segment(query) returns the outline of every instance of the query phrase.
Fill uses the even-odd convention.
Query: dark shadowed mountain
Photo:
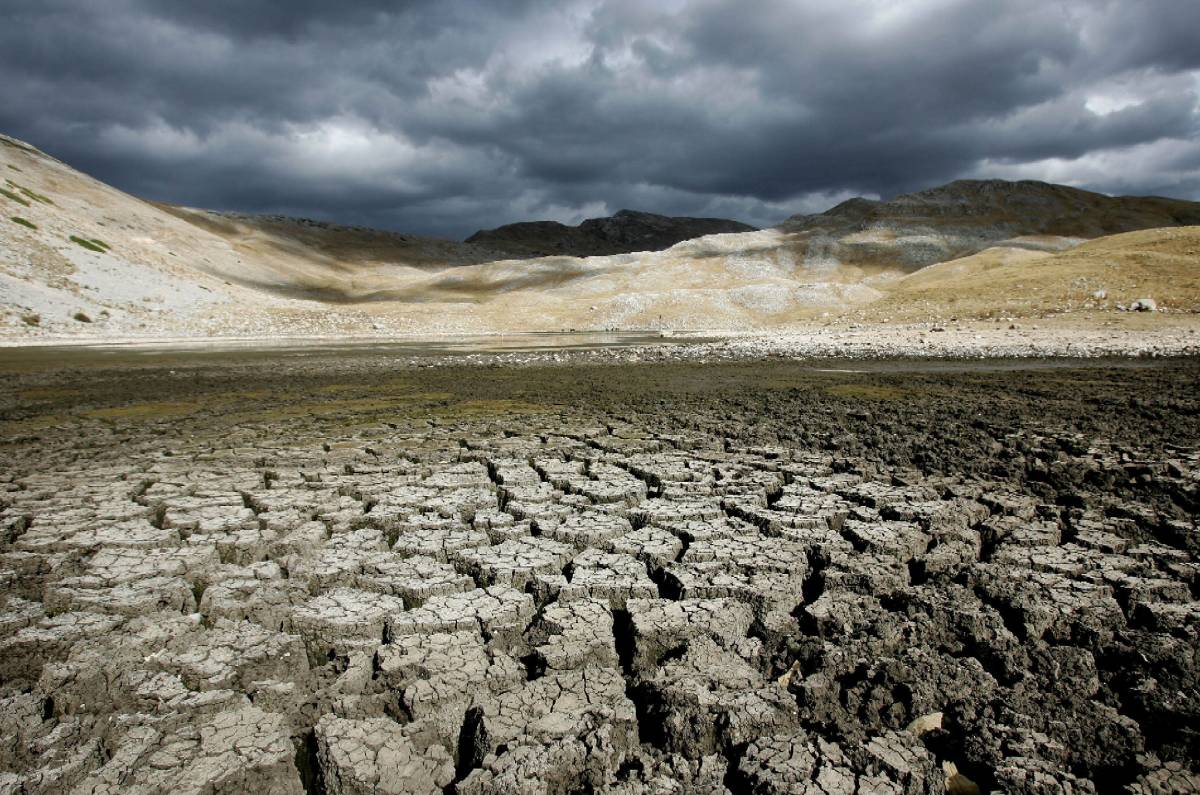
[[[630,210],[621,210],[609,217],[588,219],[573,227],[552,221],[520,222],[477,232],[465,241],[502,252],[518,259],[550,255],[589,256],[663,250],[685,240],[712,234],[754,231],[754,227],[733,220],[710,218],[671,217]]]
[[[1085,239],[1149,228],[1200,225],[1200,203],[1159,197],[1114,197],[1066,186],[1034,181],[961,180],[883,201],[853,198],[821,214],[792,216],[778,227],[785,232],[796,233],[807,242],[807,260],[914,270],[927,265],[975,253],[998,244],[1043,250],[1057,250]]]

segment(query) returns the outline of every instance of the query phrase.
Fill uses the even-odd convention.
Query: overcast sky
[[[722,216],[768,226],[795,212],[820,211],[851,195],[887,196],[968,176],[1047,179],[1113,193],[1151,193],[1200,200],[1200,0],[513,0],[366,1],[288,0],[3,0],[0,4],[0,131],[16,136],[119,188],[150,198],[221,209],[282,213],[455,237],[510,221],[549,218],[571,223],[626,207],[670,214]]]

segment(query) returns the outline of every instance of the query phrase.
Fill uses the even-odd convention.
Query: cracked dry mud
[[[187,360],[6,373],[0,479],[0,793],[31,793],[754,793],[1185,792],[1200,789],[1200,538],[1196,526],[1200,479],[1200,363],[1006,367],[880,366],[867,373],[834,373],[791,362],[550,368],[410,368],[366,357],[350,360]]]

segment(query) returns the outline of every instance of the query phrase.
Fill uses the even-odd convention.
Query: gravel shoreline
[[[229,338],[136,340],[120,339],[39,341],[23,345],[0,343],[0,364],[55,363],[87,364],[129,356],[139,360],[178,358],[182,363],[193,356],[237,358],[282,355],[335,357],[386,356],[396,365],[426,367],[473,365],[496,366],[527,366],[651,362],[715,363],[769,359],[862,361],[904,359],[925,360],[1075,359],[1191,357],[1200,354],[1200,330],[1185,326],[1160,329],[999,328],[950,325],[811,329],[802,331],[682,333],[653,337],[651,332],[449,336],[437,335],[406,338],[327,337],[240,339]]]
[[[672,361],[703,363],[773,359],[889,360],[894,359],[936,360],[975,360],[1057,358],[1074,359],[1182,357],[1200,355],[1200,336],[1190,330],[1150,333],[1121,331],[1065,332],[1058,330],[1000,331],[965,329],[930,330],[916,329],[894,329],[884,336],[878,328],[868,329],[746,335],[699,343],[677,341],[661,344],[579,350],[546,350],[503,353],[487,352],[432,359],[427,364],[480,364],[527,365]]]

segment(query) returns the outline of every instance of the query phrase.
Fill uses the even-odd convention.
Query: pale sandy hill
[[[565,257],[494,261],[497,255],[482,246],[294,219],[227,214],[146,202],[117,191],[16,140],[0,138],[0,168],[13,181],[0,201],[0,334],[10,337],[360,334],[626,328],[754,328],[785,323],[879,296],[861,269],[805,262],[793,235],[775,230],[710,236],[684,242],[664,251],[585,258]]]
[[[1087,202],[1074,205],[1074,220],[1017,222],[1003,187],[988,187],[984,210],[968,203],[956,214],[949,198],[963,191],[929,192],[921,226],[879,222],[877,203],[843,205],[816,221],[790,223],[784,228],[698,237],[659,251],[602,256],[501,259],[485,246],[298,219],[227,214],[146,202],[105,185],[18,141],[0,136],[0,338],[11,341],[56,338],[256,337],[627,329],[757,330],[849,317],[869,320],[937,317],[954,313],[988,316],[1113,309],[1117,303],[1150,296],[1172,311],[1196,309],[1196,227],[1121,235],[1080,245],[1082,234],[1109,225],[1181,219],[1196,205],[1165,200],[1121,200],[1101,220],[1086,220]],[[967,243],[985,251],[954,259],[945,253]],[[833,243],[829,217],[850,217]],[[914,260],[936,257],[939,263],[912,273]],[[1107,290],[1106,299],[1089,298],[1098,290]]]
[[[289,294],[333,300],[354,300],[358,292],[377,282],[387,283],[399,268],[437,271],[462,265],[492,261],[500,256],[499,252],[480,246],[453,241],[361,227],[349,227],[308,219],[227,213],[155,203],[161,209],[227,241],[254,263],[271,268],[273,278],[265,279],[262,272],[222,274],[254,286],[282,291]]]
[[[756,232],[708,236],[678,244],[664,251],[582,258],[565,257],[502,261],[444,271],[407,281],[402,287],[373,296],[379,302],[418,301],[448,305],[453,302],[473,302],[473,312],[489,326],[502,328],[514,318],[537,318],[548,328],[608,329],[613,328],[749,328],[778,325],[806,319],[829,309],[873,300],[881,294],[871,285],[876,277],[854,267],[808,267],[799,255],[790,236],[775,229]]]
[[[219,275],[252,268],[224,238],[201,230],[153,206],[107,186],[20,142],[0,137],[0,177],[4,182],[0,200],[0,311],[7,334],[77,333],[96,334],[107,328],[155,330],[184,323],[220,307],[263,300],[252,290],[238,287]]]
[[[900,317],[945,316],[973,317],[1024,316],[1085,310],[1109,310],[1129,306],[1138,299],[1150,298],[1166,311],[1200,312],[1200,226],[1144,230],[1098,238],[1063,252],[1051,253],[997,247],[966,257],[932,265],[887,285],[886,295],[862,313],[864,317]]]
[[[415,276],[495,257],[479,247],[448,241],[286,219],[236,216],[146,202],[118,191],[15,139],[0,137],[0,334],[8,337],[83,336],[269,335],[273,334],[373,333],[373,319],[344,305]]]

